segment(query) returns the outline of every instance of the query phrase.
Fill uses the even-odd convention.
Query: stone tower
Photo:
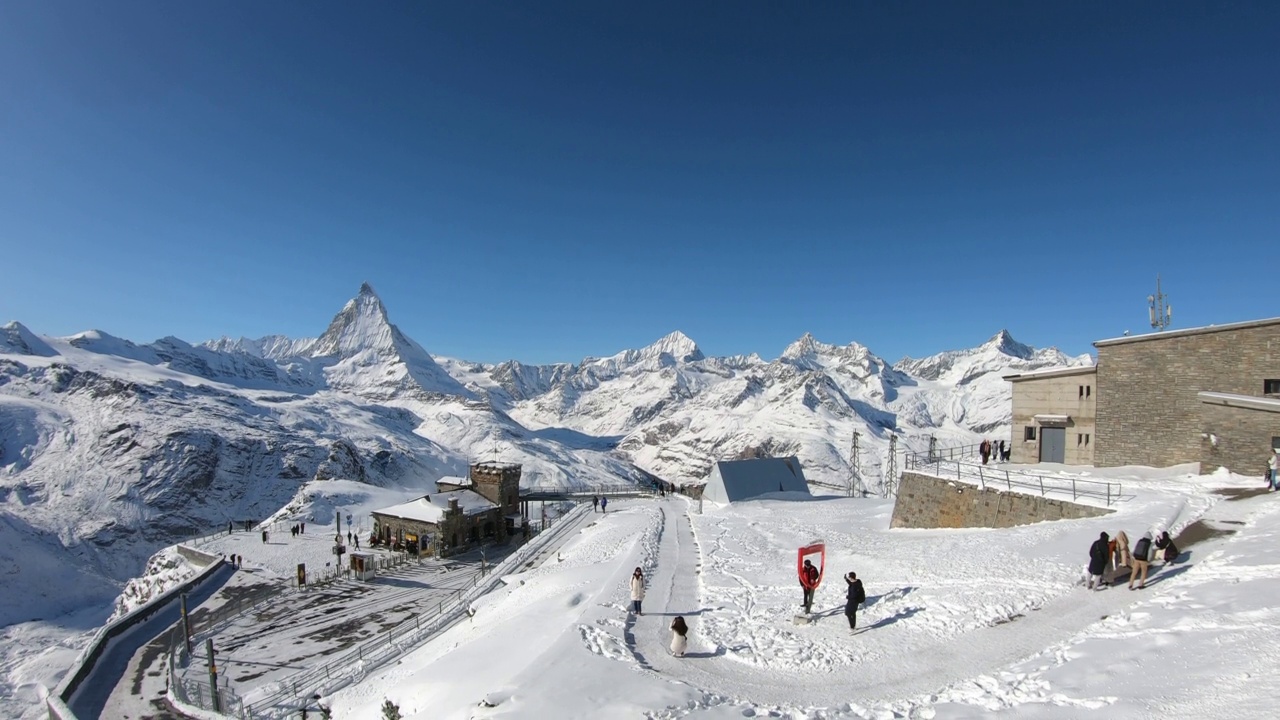
[[[512,463],[481,462],[470,465],[470,477],[475,491],[499,506],[504,517],[519,513],[519,487],[521,475],[521,465]]]

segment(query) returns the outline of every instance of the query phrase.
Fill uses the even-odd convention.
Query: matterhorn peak
[[[680,362],[690,362],[703,360],[705,357],[695,342],[681,331],[674,331],[646,347],[641,352],[643,357],[658,357],[665,354]]]
[[[385,306],[368,282],[361,285],[358,295],[346,303],[311,349],[311,355],[315,357],[348,356],[364,350],[375,349],[393,350],[397,332],[389,321]]]

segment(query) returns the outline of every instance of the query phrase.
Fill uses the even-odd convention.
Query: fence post
[[[1075,479],[1073,478],[1071,482],[1072,486],[1073,494],[1073,501],[1077,499],[1078,495],[1077,494],[1077,484]]]

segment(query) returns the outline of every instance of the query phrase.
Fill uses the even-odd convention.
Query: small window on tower
[[[1275,394],[1280,394],[1280,379],[1266,379],[1264,382],[1264,394],[1272,395]]]
[[[1085,395],[1085,386],[1080,384],[1079,389],[1079,397],[1084,399]]]
[[[1085,397],[1087,398],[1091,396],[1091,385],[1086,385],[1085,388]]]
[[[1024,441],[1036,441],[1036,430],[1035,426],[1026,426],[1024,429]]]

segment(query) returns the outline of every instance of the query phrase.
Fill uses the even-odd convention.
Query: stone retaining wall
[[[1111,510],[1033,495],[992,489],[982,489],[977,486],[914,472],[902,472],[891,524],[892,528],[969,528],[976,527],[1001,528],[1052,520],[1088,518],[1111,514]]]

